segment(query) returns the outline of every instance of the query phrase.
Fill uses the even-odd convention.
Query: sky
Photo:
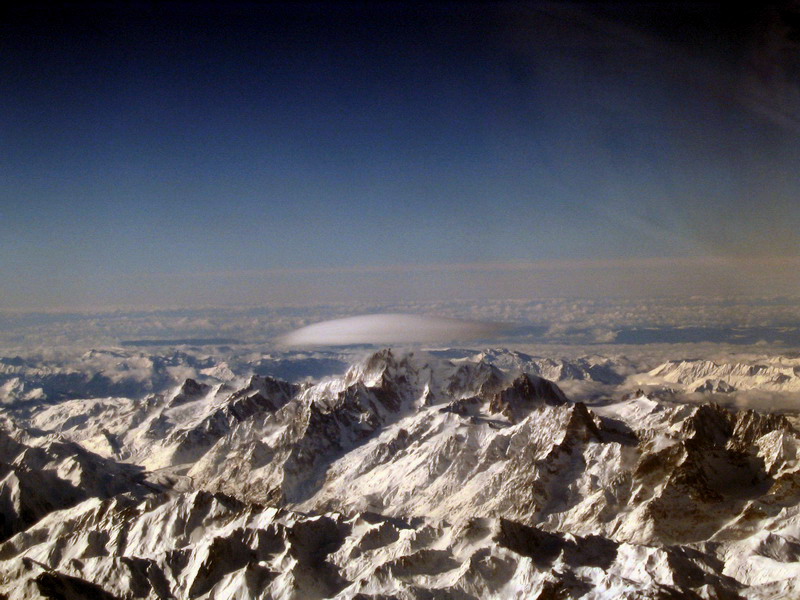
[[[726,3],[283,3],[77,3],[61,10],[30,2],[0,14],[0,309],[425,300],[551,296],[800,294],[800,7],[793,2],[734,9]]]

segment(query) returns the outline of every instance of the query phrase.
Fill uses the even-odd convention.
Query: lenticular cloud
[[[298,329],[284,336],[281,341],[289,345],[329,345],[406,343],[421,342],[430,343],[459,341],[484,337],[501,330],[502,326],[496,324],[473,321],[405,314],[372,314],[325,321]]]

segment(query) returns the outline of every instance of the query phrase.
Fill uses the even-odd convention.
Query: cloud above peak
[[[286,345],[303,346],[365,344],[426,343],[441,343],[477,339],[489,336],[505,328],[504,324],[407,314],[390,313],[388,314],[370,314],[324,321],[295,330],[282,337],[280,341]]]

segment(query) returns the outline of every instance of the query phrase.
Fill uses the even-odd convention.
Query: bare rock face
[[[201,384],[190,378],[184,381],[173,398],[169,401],[168,406],[173,407],[179,406],[188,402],[195,400],[204,395],[210,390],[210,386],[206,384]]]
[[[374,353],[342,375],[299,386],[264,376],[210,387],[189,379],[171,393],[136,400],[123,398],[76,399],[28,413],[22,420],[6,413],[0,433],[0,598],[541,598],[772,598],[800,596],[800,437],[789,416],[724,408],[715,404],[683,404],[638,392],[616,402],[573,403],[553,381],[516,368],[530,359],[493,350],[478,357],[386,350]],[[770,369],[728,368],[686,361],[666,364],[655,371],[658,377],[696,379],[772,377]],[[576,372],[583,379],[595,366],[607,375],[614,368],[599,358]]]
[[[489,410],[494,413],[500,413],[513,423],[520,422],[535,406],[547,405],[554,406],[566,404],[568,400],[561,390],[552,382],[534,375],[523,374],[518,377],[507,387],[495,394],[490,403]]]

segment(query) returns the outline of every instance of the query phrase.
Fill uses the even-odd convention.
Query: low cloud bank
[[[487,337],[506,329],[505,325],[493,323],[407,314],[371,314],[325,321],[301,328],[284,335],[280,340],[284,345],[307,346],[366,344],[425,343],[442,343],[478,339]]]
[[[713,402],[729,408],[746,410],[751,409],[756,411],[797,413],[800,408],[800,399],[797,392],[787,392],[753,389],[749,390],[742,390],[729,394],[707,394],[691,393],[678,396],[680,400],[702,403]]]

